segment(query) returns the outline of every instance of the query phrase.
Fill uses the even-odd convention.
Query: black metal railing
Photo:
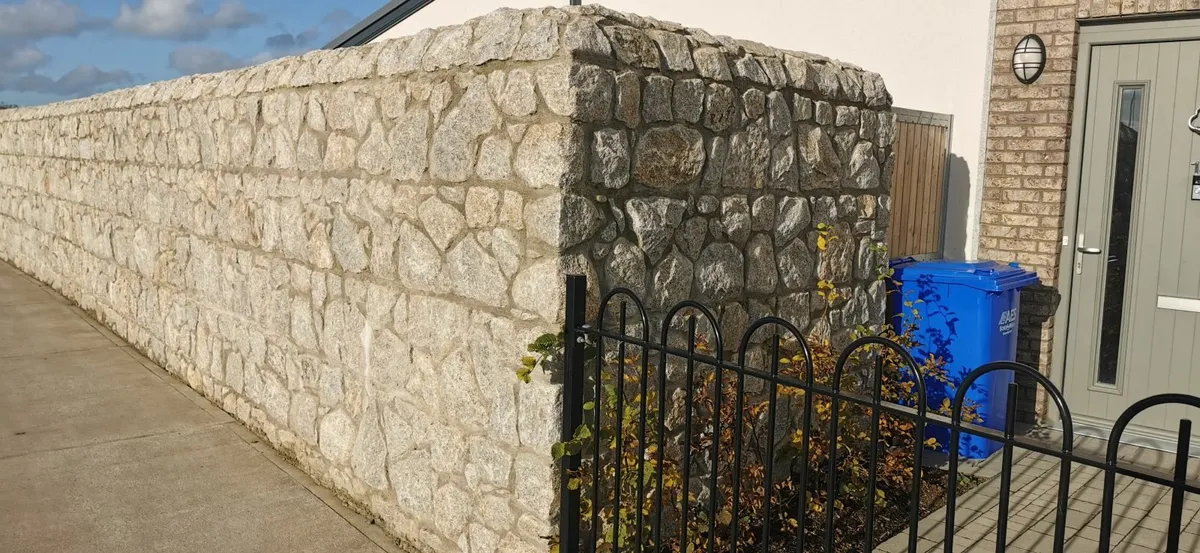
[[[656,325],[658,338],[651,340],[652,322],[640,299],[627,289],[614,289],[602,299],[595,322],[588,322],[587,287],[584,277],[567,277],[559,545],[562,553],[643,553],[873,551],[882,541],[876,530],[884,508],[892,531],[907,532],[907,552],[919,552],[919,520],[934,509],[922,498],[929,479],[936,476],[945,498],[944,552],[953,553],[960,474],[960,439],[969,434],[1002,443],[995,548],[1000,553],[1006,549],[1015,448],[1058,459],[1059,468],[1052,551],[1062,553],[1067,537],[1072,466],[1093,466],[1104,474],[1098,551],[1111,551],[1116,477],[1120,474],[1171,489],[1166,552],[1179,552],[1185,494],[1200,494],[1200,487],[1186,478],[1192,422],[1180,420],[1174,472],[1168,475],[1118,462],[1118,447],[1125,429],[1140,412],[1166,403],[1200,408],[1200,397],[1178,394],[1155,395],[1135,403],[1115,421],[1104,458],[1076,452],[1071,412],[1057,386],[1033,367],[1015,362],[992,362],[964,375],[947,406],[927,406],[926,374],[896,337],[866,336],[837,351],[814,352],[797,327],[778,317],[765,317],[749,323],[738,344],[736,363],[725,359],[727,349],[717,317],[703,304],[687,300],[671,308]],[[978,379],[1003,371],[1025,376],[1040,386],[1059,413],[1063,441],[1057,445],[1018,435],[1016,428],[1017,384],[1009,384],[1002,428],[994,429],[970,420],[967,391]],[[927,428],[948,430],[948,468],[936,474],[926,467]],[[898,458],[910,464],[899,471],[892,465]]]

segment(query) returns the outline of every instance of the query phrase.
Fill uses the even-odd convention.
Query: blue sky
[[[229,69],[318,48],[383,5],[386,0],[0,0],[0,103],[36,105],[183,75]]]

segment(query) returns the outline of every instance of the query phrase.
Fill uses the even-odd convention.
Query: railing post
[[[587,282],[585,276],[569,275],[566,281],[566,302],[564,344],[563,389],[561,439],[564,443],[573,439],[576,428],[583,423],[583,396],[585,353],[584,335],[579,330],[586,322],[587,294]],[[579,469],[581,456],[577,454],[563,456],[560,471],[560,500],[559,523],[560,553],[578,553],[580,540],[580,493],[578,489],[571,490],[569,486],[570,474]]]
[[[1177,448],[1173,478],[1173,486],[1167,536],[1167,553],[1178,553],[1180,545],[1180,535],[1182,524],[1182,513],[1185,496],[1185,486],[1187,478],[1187,469],[1190,457],[1190,443],[1192,422],[1188,419],[1182,419],[1179,424]]]

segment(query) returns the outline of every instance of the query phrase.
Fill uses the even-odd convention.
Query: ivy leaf
[[[592,437],[593,435],[590,429],[587,425],[582,425],[577,427],[574,433],[574,440],[578,441],[585,440]]]
[[[516,371],[517,377],[523,382],[527,384],[531,382],[532,367],[524,366]]]
[[[557,461],[561,459],[565,456],[566,452],[566,443],[560,442],[552,445],[551,451],[553,459]]]

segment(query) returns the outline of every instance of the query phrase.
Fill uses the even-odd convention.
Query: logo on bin
[[[1001,335],[1007,335],[1013,332],[1016,328],[1018,317],[1018,308],[1013,308],[1002,312],[999,319],[999,331]]]

